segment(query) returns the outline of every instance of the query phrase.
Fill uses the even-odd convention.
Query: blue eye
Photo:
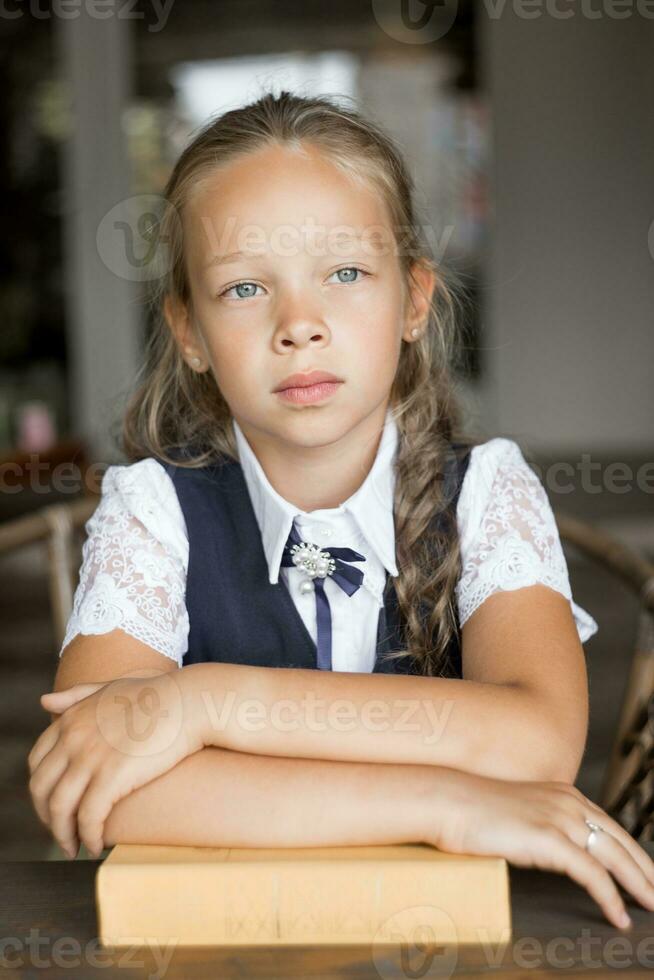
[[[249,281],[241,281],[219,293],[219,298],[228,297],[233,290],[237,290],[237,295],[232,298],[241,300],[254,297],[256,295],[256,289],[260,287],[256,283]],[[362,277],[370,274],[359,267],[344,267],[331,274],[340,276],[343,273],[361,273]],[[339,280],[341,284],[346,284],[360,281],[359,279],[353,278]],[[243,289],[251,291],[243,293],[238,291]]]
[[[254,287],[254,289],[259,288],[255,283],[247,281],[242,281],[228,288],[219,294],[220,297],[225,297],[233,290],[238,290],[244,287]],[[252,297],[256,293],[250,292],[244,295],[239,293],[237,298],[243,299]]]
[[[370,275],[368,273],[358,267],[345,267],[335,271],[332,275],[339,275],[342,273],[355,273],[360,272],[364,276]],[[360,280],[349,278],[351,279],[340,279],[339,281],[344,284],[356,282]]]

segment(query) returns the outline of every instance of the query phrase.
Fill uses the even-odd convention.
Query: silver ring
[[[591,846],[594,842],[598,832],[605,832],[602,827],[586,818],[585,821],[586,825],[590,828],[590,831],[585,846],[586,851],[590,852]]]

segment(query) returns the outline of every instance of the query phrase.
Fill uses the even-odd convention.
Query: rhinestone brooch
[[[314,592],[313,579],[317,577],[323,578],[333,573],[336,567],[335,561],[330,555],[328,551],[322,551],[319,546],[309,542],[302,542],[291,547],[290,554],[294,565],[304,571],[308,577],[300,586],[300,593]]]

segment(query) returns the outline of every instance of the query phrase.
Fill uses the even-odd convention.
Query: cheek
[[[361,356],[377,366],[388,364],[399,356],[402,332],[402,325],[399,311],[392,302],[379,302],[366,308],[357,319],[357,329],[352,333]]]
[[[219,388],[228,401],[238,401],[239,396],[259,388],[266,380],[266,366],[261,361],[261,352],[243,330],[226,331],[219,336],[209,336],[208,343],[215,377]]]
[[[395,329],[391,324],[374,323],[358,334],[355,350],[351,350],[351,357],[349,365],[351,376],[355,378],[361,394],[377,400],[381,394],[390,390],[397,370],[400,349],[399,328]]]
[[[215,368],[225,374],[226,369],[238,369],[240,362],[244,360],[244,353],[247,349],[247,338],[244,330],[230,329],[228,325],[221,324],[208,317],[202,322],[202,331]]]
[[[371,332],[376,335],[391,338],[401,332],[401,318],[402,310],[401,295],[398,289],[391,283],[379,284],[379,288],[371,289],[365,296],[361,295],[361,301],[356,312],[357,319],[367,334]]]
[[[206,339],[206,344],[210,357],[213,371],[217,384],[225,396],[230,389],[238,385],[239,381],[241,366],[245,359],[235,338],[218,337],[215,332],[207,330],[204,335]]]

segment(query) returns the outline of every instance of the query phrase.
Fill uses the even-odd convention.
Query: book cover
[[[95,885],[99,938],[105,946],[126,946],[148,941],[186,945],[310,945],[400,943],[420,931],[431,942],[500,943],[511,939],[511,919],[508,866],[503,857],[449,854],[425,844],[302,848],[222,848],[118,844],[98,868]]]

